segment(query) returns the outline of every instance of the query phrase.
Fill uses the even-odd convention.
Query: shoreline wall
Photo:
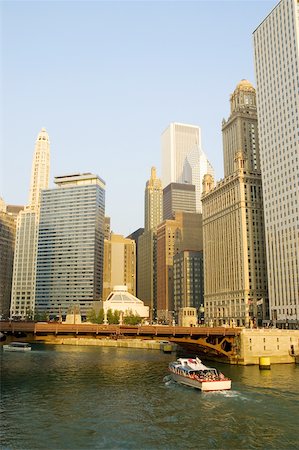
[[[39,336],[35,336],[34,342],[38,342],[43,344],[60,345],[91,346],[113,347],[128,348],[133,348],[153,350],[160,350],[161,346],[160,341],[154,340],[128,339],[115,339],[107,338],[67,337],[40,336]]]
[[[254,365],[259,364],[259,357],[270,357],[271,364],[294,363],[296,355],[299,356],[299,330],[271,329],[243,329],[239,339],[239,360],[236,364],[249,365]]]

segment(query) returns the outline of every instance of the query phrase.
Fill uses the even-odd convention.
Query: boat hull
[[[31,347],[27,347],[23,348],[19,347],[20,348],[14,347],[9,346],[11,345],[3,345],[3,349],[4,351],[17,352],[26,352],[31,351]]]
[[[181,384],[198,389],[205,392],[210,391],[215,391],[230,390],[231,388],[231,380],[200,381],[184,376],[174,373],[171,370],[171,373],[173,380]]]

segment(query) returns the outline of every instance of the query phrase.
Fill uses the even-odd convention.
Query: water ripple
[[[266,378],[256,367],[221,367],[222,371],[232,378],[234,388],[230,391],[203,393],[198,390],[185,387],[173,382],[167,370],[168,363],[174,357],[159,352],[130,349],[51,346],[37,346],[31,355],[11,354],[1,354],[1,449],[43,450],[118,449],[172,450],[191,449],[297,449],[298,423],[297,405],[299,400],[298,371],[292,366],[283,366],[283,381],[281,384],[282,367],[274,367]]]

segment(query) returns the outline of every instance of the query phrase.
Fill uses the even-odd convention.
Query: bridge
[[[241,328],[211,327],[188,327],[157,325],[143,325],[139,326],[121,325],[112,325],[81,323],[70,324],[55,322],[0,322],[0,331],[6,336],[12,336],[15,338],[25,338],[30,341],[41,340],[42,336],[65,336],[77,338],[81,336],[97,338],[109,337],[113,339],[137,338],[140,339],[165,339],[176,344],[189,351],[205,355],[224,362],[235,363],[237,355],[239,351]]]

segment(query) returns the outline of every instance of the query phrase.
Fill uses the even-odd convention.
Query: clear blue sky
[[[126,235],[143,226],[144,190],[152,165],[161,175],[161,159],[160,136],[169,123],[175,121],[199,125],[202,131],[203,147],[215,170],[217,180],[223,176],[221,121],[229,116],[229,97],[240,80],[245,77],[254,83],[254,70],[252,32],[278,2],[273,0],[245,1],[94,1],[20,1],[8,0],[1,3],[2,33],[1,46],[2,66],[1,92],[3,111],[1,122],[1,177],[0,194],[8,204],[27,204],[28,198],[32,158],[36,136],[42,127],[47,128],[51,143],[51,187],[55,175],[87,171],[96,173],[106,181],[106,214],[111,217],[112,231]]]

